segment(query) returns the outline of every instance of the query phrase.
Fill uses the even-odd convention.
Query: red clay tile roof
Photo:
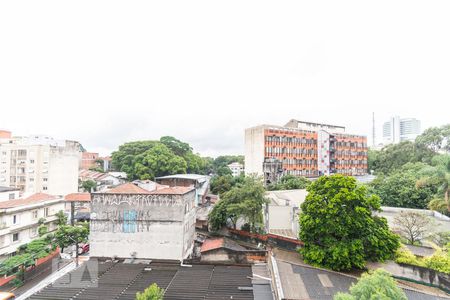
[[[103,193],[112,194],[147,194],[151,193],[149,191],[139,187],[136,185],[132,183],[126,183],[113,188],[108,190]]]
[[[182,195],[187,193],[193,190],[195,188],[191,187],[188,187],[176,186],[174,187],[168,187],[155,190],[150,192],[152,194],[175,195]]]
[[[39,193],[35,194],[30,196],[30,197],[23,199],[17,199],[5,201],[0,202],[0,209],[10,208],[28,205],[36,204],[41,202],[45,202],[45,201],[58,199],[58,197],[50,195],[43,193]]]
[[[65,196],[65,200],[67,201],[74,202],[89,202],[91,201],[91,197],[90,193],[73,193]]]
[[[203,243],[201,248],[201,252],[204,252],[216,249],[218,249],[224,246],[224,240],[223,238],[219,238],[217,239],[206,239]]]

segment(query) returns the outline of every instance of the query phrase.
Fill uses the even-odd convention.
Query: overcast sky
[[[126,141],[142,139],[157,139],[163,135],[171,135],[190,143],[196,152],[206,155],[234,154],[243,153],[244,128],[261,124],[282,125],[292,118],[347,126],[347,132],[367,135],[371,141],[372,111],[376,114],[377,136],[381,138],[381,125],[390,115],[422,119],[422,128],[450,123],[450,1],[264,1],[57,1],[0,1],[0,129],[9,129],[16,135],[45,134],[58,138],[78,140],[89,150],[107,154]]]

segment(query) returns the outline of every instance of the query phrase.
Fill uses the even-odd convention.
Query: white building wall
[[[0,192],[0,202],[5,201],[11,200],[11,198],[14,199],[18,199],[19,197],[19,191],[7,191],[3,192]]]
[[[265,126],[260,126],[256,127],[245,129],[245,175],[255,174],[259,176],[263,175],[264,151],[264,134]]]
[[[38,223],[39,219],[44,218],[49,229],[49,231],[54,231],[57,227],[56,223],[57,219],[56,215],[60,210],[64,211],[64,199],[60,199],[44,201],[38,204],[23,206],[1,210],[0,223],[0,260],[6,258],[8,254],[15,252],[20,246],[28,243],[35,239],[39,238],[38,231],[39,224]],[[19,234],[17,242],[13,240],[14,232]],[[48,215],[45,215],[45,209],[48,208]],[[16,216],[16,223],[14,223],[14,216]]]

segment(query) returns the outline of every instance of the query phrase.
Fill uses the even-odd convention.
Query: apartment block
[[[400,118],[399,115],[391,118],[383,124],[383,145],[399,143],[405,141],[414,141],[417,136],[421,134],[421,124],[420,120],[413,118]]]
[[[0,261],[15,253],[20,246],[26,244],[39,237],[38,230],[40,220],[45,224],[50,232],[57,229],[57,218],[56,214],[60,211],[65,209],[65,201],[63,197],[57,197],[42,193],[38,193],[25,198],[0,201]]]
[[[58,141],[46,136],[11,137],[6,136],[5,138],[0,137],[0,185],[17,188],[26,195],[43,192],[55,195],[63,195],[76,192],[78,191],[78,168],[81,157],[80,143],[73,141]]]
[[[245,173],[263,176],[266,183],[276,182],[282,176],[287,174],[308,177],[315,177],[337,173],[354,176],[367,174],[367,137],[345,133],[345,127],[325,124],[290,120],[285,126],[263,125],[245,129]]]

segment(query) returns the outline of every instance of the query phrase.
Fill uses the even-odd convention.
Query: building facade
[[[345,133],[345,127],[291,120],[284,126],[262,125],[246,129],[245,134],[245,173],[263,176],[266,184],[277,181],[281,176],[289,174],[294,176],[315,177],[337,173],[354,176],[367,174],[367,140],[366,136],[354,135]]]
[[[229,163],[228,168],[231,170],[232,174],[233,177],[237,177],[241,175],[244,171],[244,166],[241,164],[237,162],[234,162],[230,164]]]
[[[20,195],[20,191],[19,190],[15,188],[7,187],[0,186],[0,201],[2,201],[18,199]]]
[[[88,169],[96,167],[100,167],[97,161],[99,160],[99,155],[98,153],[88,152],[82,152],[82,154],[80,164],[80,169],[88,170]]]
[[[155,180],[158,184],[165,185],[171,187],[189,187],[194,188],[196,193],[195,197],[197,206],[202,204],[206,202],[206,198],[208,194],[210,182],[210,177],[206,175],[190,174],[174,174],[176,175],[171,175],[159,177],[155,178]]]
[[[195,229],[195,189],[188,187],[171,187],[159,190],[149,191],[131,183],[127,183],[102,193],[93,193],[91,203],[90,239],[90,255],[94,257],[113,257],[126,258],[133,257],[145,259],[159,259],[182,260],[188,258],[192,253],[194,245]]]
[[[0,138],[0,185],[18,188],[22,192],[28,195],[41,192],[56,195],[63,195],[78,191],[78,168],[81,156],[80,143],[73,141],[57,141],[49,137],[43,136],[32,136],[28,137],[20,137]]]
[[[64,211],[65,207],[65,200],[61,197],[52,196],[47,194],[39,193],[23,199],[19,199],[0,201],[0,260],[4,260],[9,256],[15,254],[17,248],[39,237],[38,230],[39,225],[39,220],[43,220],[50,233],[57,229],[57,218],[56,214],[60,211]]]
[[[391,118],[383,124],[383,145],[399,143],[405,141],[414,141],[417,136],[421,134],[421,121],[414,118],[401,118],[397,116]]]

